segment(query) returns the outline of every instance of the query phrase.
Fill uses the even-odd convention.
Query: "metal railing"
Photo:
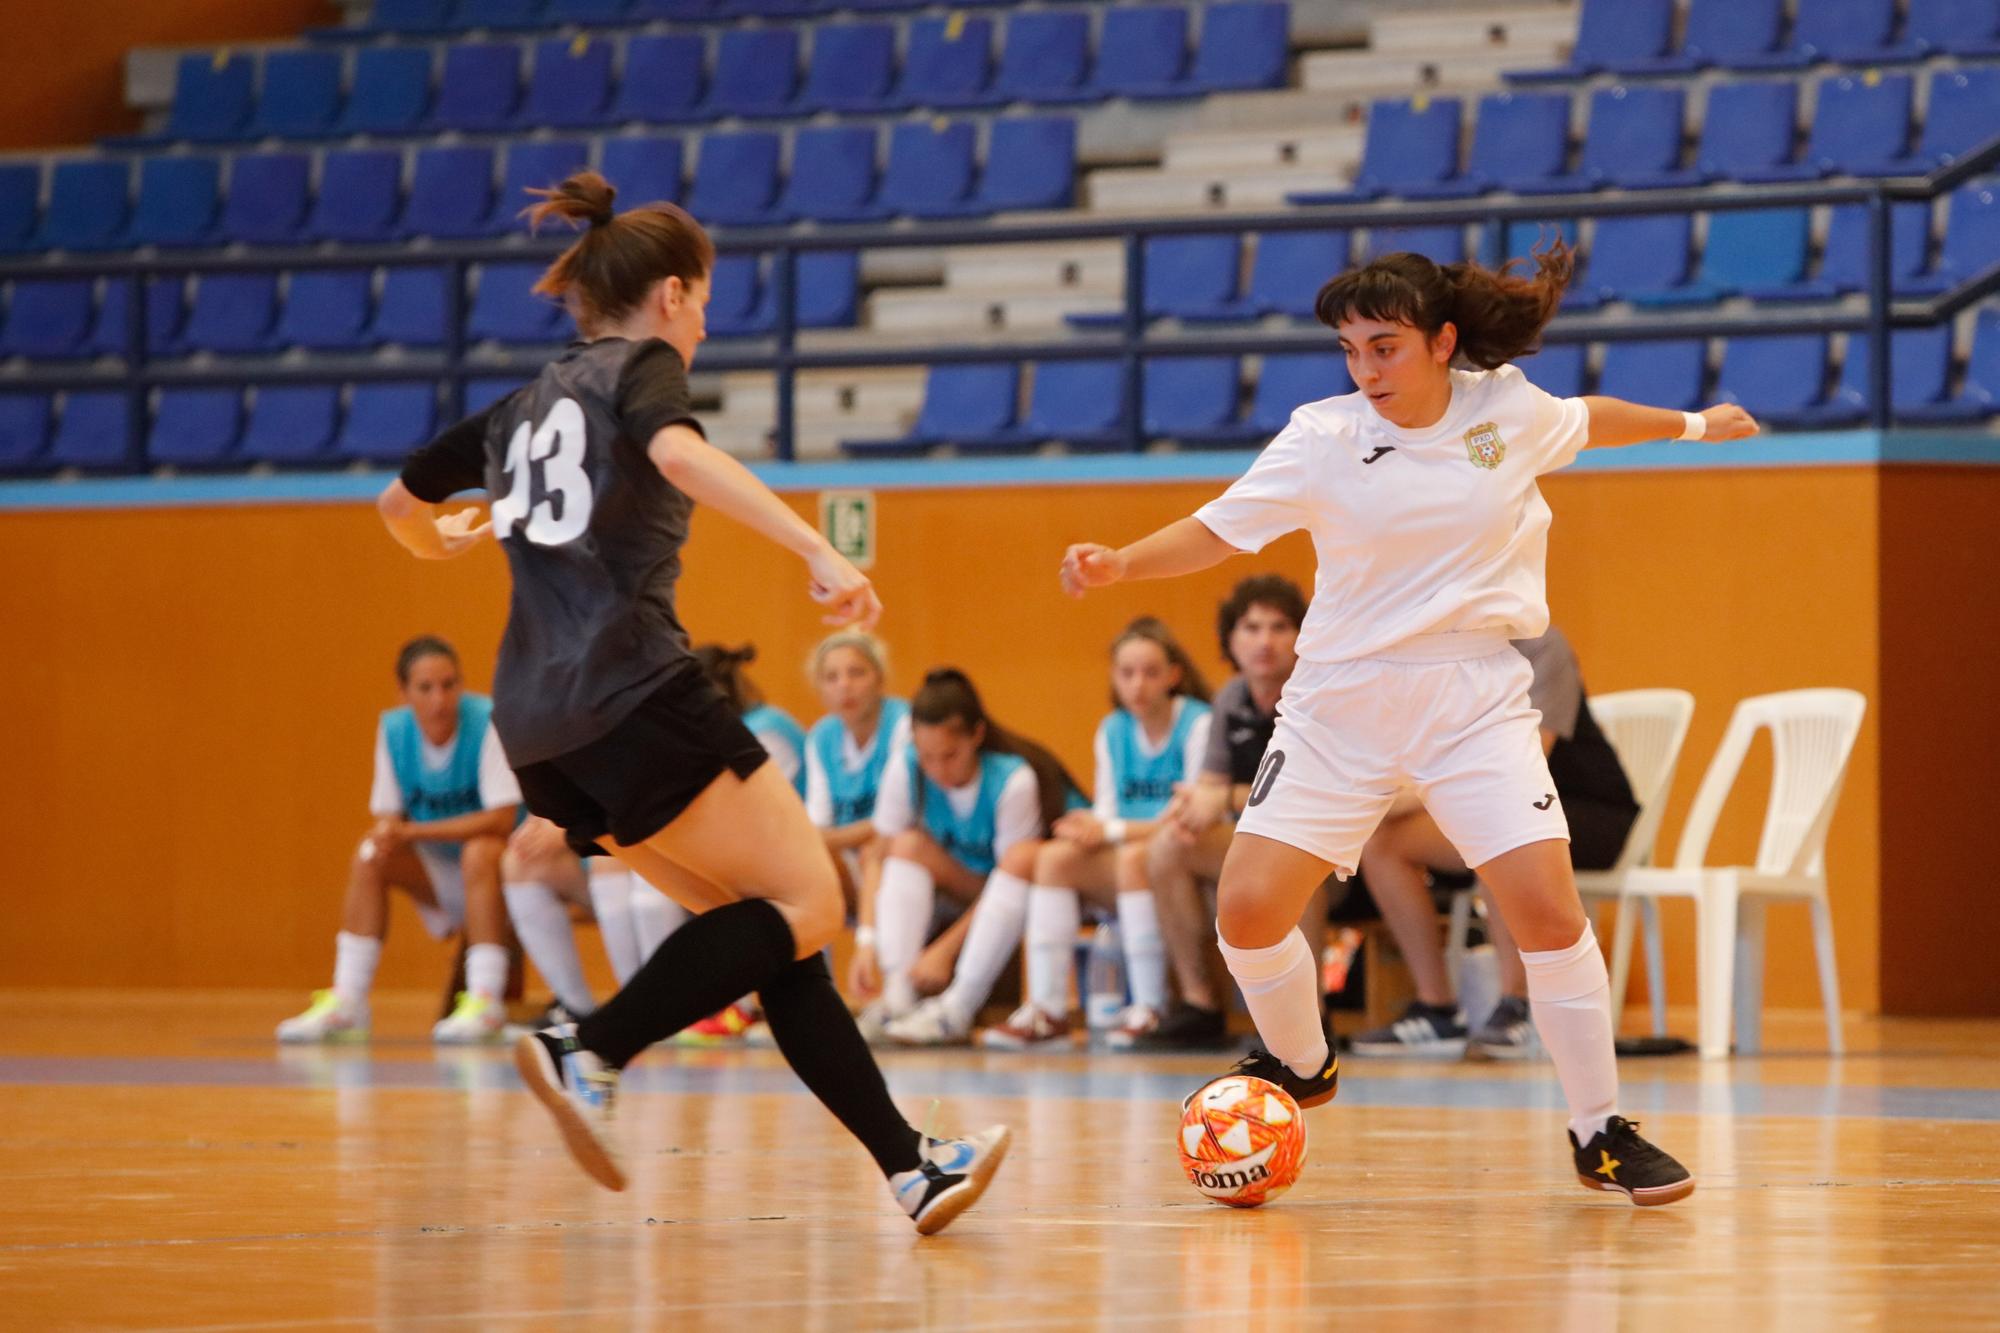
[[[1869,336],[1868,421],[1878,430],[1892,424],[1890,329],[1936,325],[2000,289],[2000,263],[1927,301],[1895,301],[1891,289],[1891,205],[1903,200],[1932,201],[2000,164],[2000,135],[1954,163],[1924,176],[1749,188],[1722,187],[1526,197],[1507,196],[1448,203],[1386,201],[1350,206],[1303,206],[1279,212],[1022,224],[1005,223],[717,230],[719,252],[769,254],[776,328],[760,345],[708,345],[697,362],[702,371],[771,370],[776,380],[775,452],[781,460],[794,456],[797,379],[800,371],[1008,360],[1123,359],[1126,445],[1144,448],[1142,366],[1149,356],[1254,355],[1326,348],[1324,330],[1163,333],[1151,331],[1143,305],[1147,238],[1220,231],[1259,232],[1485,223],[1483,259],[1498,261],[1508,223],[1643,214],[1860,204],[1869,208],[1866,308],[1828,303],[1819,308],[1722,312],[1710,308],[1682,315],[1560,316],[1546,331],[1547,342],[1863,331]],[[239,253],[195,250],[0,264],[0,279],[121,277],[130,280],[124,355],[116,369],[30,366],[25,374],[0,376],[0,390],[123,389],[130,397],[127,463],[143,470],[150,393],[158,387],[427,380],[445,384],[449,412],[460,411],[468,379],[533,374],[546,355],[470,358],[466,338],[468,276],[473,266],[552,256],[568,242],[564,236],[509,242],[329,246]],[[794,302],[798,254],[811,251],[1008,245],[1120,240],[1124,256],[1122,324],[1115,335],[937,345],[801,349]],[[393,357],[316,355],[307,360],[207,360],[161,365],[147,356],[147,279],[159,276],[392,267],[447,268],[444,342],[438,353]]]

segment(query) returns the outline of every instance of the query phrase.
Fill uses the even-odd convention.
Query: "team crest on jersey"
[[[1470,461],[1478,467],[1489,470],[1495,469],[1504,459],[1506,452],[1506,444],[1495,423],[1489,422],[1474,426],[1463,434]]]

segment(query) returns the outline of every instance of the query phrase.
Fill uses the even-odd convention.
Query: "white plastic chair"
[[[1695,798],[1671,869],[1635,867],[1623,877],[1615,950],[1629,952],[1630,910],[1646,898],[1683,897],[1696,902],[1699,1048],[1703,1058],[1723,1058],[1729,1054],[1732,1007],[1738,1048],[1747,1053],[1758,1048],[1761,1010],[1764,899],[1804,900],[1810,907],[1819,980],[1831,1052],[1843,1051],[1836,955],[1824,863],[1824,848],[1843,778],[1867,705],[1863,695],[1847,689],[1805,689],[1748,698],[1738,704]],[[1774,760],[1770,794],[1754,866],[1712,867],[1705,863],[1715,826],[1757,731],[1771,732]]]

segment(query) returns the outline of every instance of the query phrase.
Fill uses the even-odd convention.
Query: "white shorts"
[[[463,875],[458,859],[446,853],[439,844],[424,842],[411,845],[428,876],[436,906],[419,905],[417,910],[427,932],[434,938],[442,940],[462,929],[465,915],[465,893]]]
[[[1401,787],[1411,788],[1471,868],[1528,843],[1570,836],[1541,745],[1539,712],[1529,703],[1530,663],[1503,637],[1490,634],[1448,634],[1417,639],[1386,656],[1338,663],[1299,662],[1282,693],[1278,720],[1237,829],[1291,845],[1332,863],[1343,876],[1353,874],[1365,845]]]

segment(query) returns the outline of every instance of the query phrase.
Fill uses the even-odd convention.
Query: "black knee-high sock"
[[[869,1151],[885,1176],[919,1167],[918,1136],[893,1103],[876,1061],[834,986],[823,955],[816,954],[783,970],[758,992],[767,1022],[784,1058],[812,1092]]]
[[[794,962],[795,938],[782,913],[769,901],[752,899],[733,903],[693,917],[668,937],[616,995],[578,1023],[577,1040],[611,1066],[621,1068],[646,1048],[752,992],[759,991]]]

